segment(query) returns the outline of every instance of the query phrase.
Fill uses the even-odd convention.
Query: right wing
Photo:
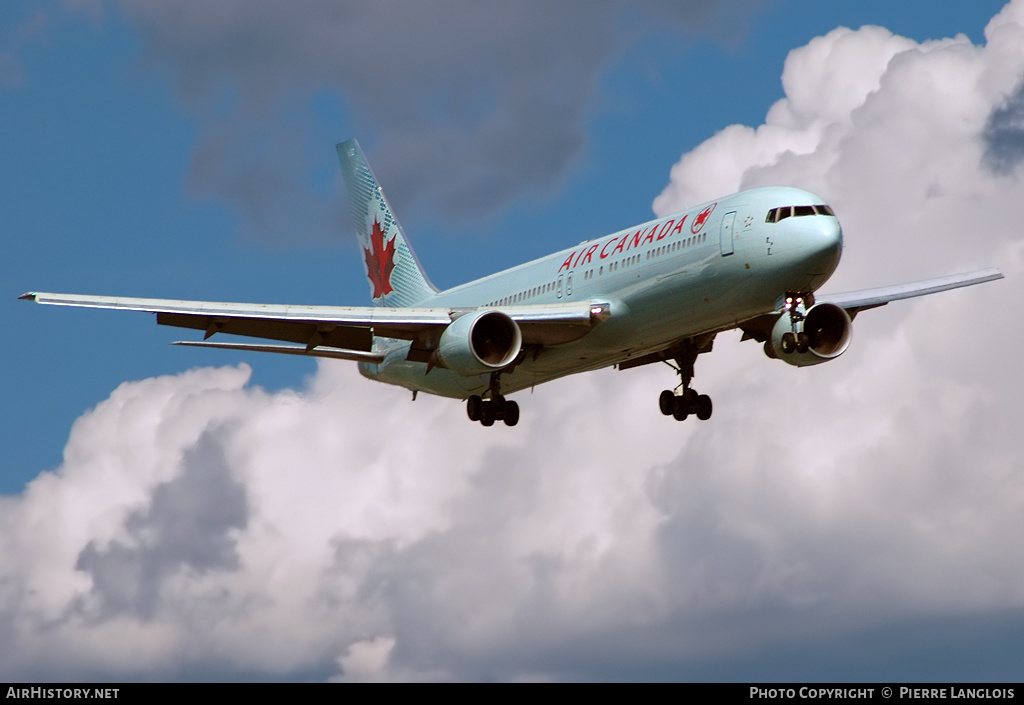
[[[414,346],[421,350],[431,350],[444,329],[460,316],[482,308],[411,307],[407,308],[280,305],[134,298],[29,292],[19,298],[43,304],[149,312],[156,314],[158,324],[205,331],[204,341],[178,341],[184,345],[339,358],[360,361],[380,361],[382,355],[372,349],[374,336],[419,341]],[[524,344],[553,344],[578,339],[610,314],[610,305],[598,302],[584,301],[567,304],[556,304],[494,307],[512,318],[520,327]],[[294,343],[298,346],[216,342],[205,342],[217,332]]]

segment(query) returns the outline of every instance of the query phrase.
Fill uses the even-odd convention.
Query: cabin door
[[[736,218],[736,211],[732,211],[724,214],[721,226],[720,236],[721,256],[733,255],[734,251],[734,246],[733,242],[735,218]]]

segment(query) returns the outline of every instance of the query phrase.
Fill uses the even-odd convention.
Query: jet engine
[[[442,334],[435,354],[437,365],[450,369],[462,376],[472,376],[500,370],[513,362],[519,353],[522,345],[522,335],[519,327],[514,320],[500,311],[484,310],[463,315],[451,323]]]
[[[852,334],[852,322],[846,311],[835,304],[821,303],[813,306],[803,314],[793,310],[784,312],[775,323],[770,337],[765,344],[765,353],[770,357],[780,359],[789,364],[800,367],[818,364],[837,358],[848,348]]]

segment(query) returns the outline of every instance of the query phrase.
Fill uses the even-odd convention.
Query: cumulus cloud
[[[1024,379],[1017,373],[1024,265],[1018,176],[990,167],[991,126],[1015,100],[1024,70],[1024,2],[1017,1],[990,22],[982,47],[962,37],[918,44],[879,28],[836,30],[792,52],[783,72],[786,95],[758,128],[730,127],[682,157],[656,207],[660,213],[746,186],[783,182],[812,188],[838,208],[848,243],[835,288],[876,285],[996,263],[1008,276],[1001,282],[889,306],[857,316],[853,348],[835,363],[799,370],[765,358],[758,347],[727,333],[698,364],[695,385],[716,398],[710,422],[677,424],[657,412],[656,393],[674,380],[667,369],[603,371],[559,381],[518,397],[524,416],[517,428],[471,426],[457,404],[371,384],[344,363],[324,362],[303,390],[269,393],[247,384],[249,369],[226,367],[125,384],[74,425],[61,467],[0,504],[0,673],[7,678],[248,676],[350,680],[642,678],[923,679],[1013,677],[962,654],[964,643],[1017,654],[1024,599],[1024,468],[1018,438]],[[879,647],[897,633],[899,649]]]
[[[286,6],[270,0],[211,3],[122,0],[121,7],[144,38],[145,57],[152,65],[169,68],[200,128],[189,179],[195,194],[228,200],[246,216],[248,230],[280,238],[308,237],[313,232],[336,232],[338,219],[325,213],[332,192],[315,193],[309,185],[325,172],[332,175],[330,141],[356,136],[372,147],[374,163],[394,200],[425,206],[450,218],[462,219],[500,209],[524,194],[546,193],[556,184],[585,147],[585,118],[596,101],[601,74],[612,59],[651,32],[715,27],[720,16],[748,17],[761,0],[681,2],[603,0],[584,3],[483,3],[454,0],[426,3],[404,0],[369,3],[310,0]]]

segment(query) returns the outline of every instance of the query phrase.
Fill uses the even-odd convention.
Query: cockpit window
[[[828,205],[820,204],[821,205],[789,206],[778,207],[768,211],[765,222],[772,223],[777,223],[789,217],[796,217],[818,215],[825,215],[834,217],[834,213]]]

